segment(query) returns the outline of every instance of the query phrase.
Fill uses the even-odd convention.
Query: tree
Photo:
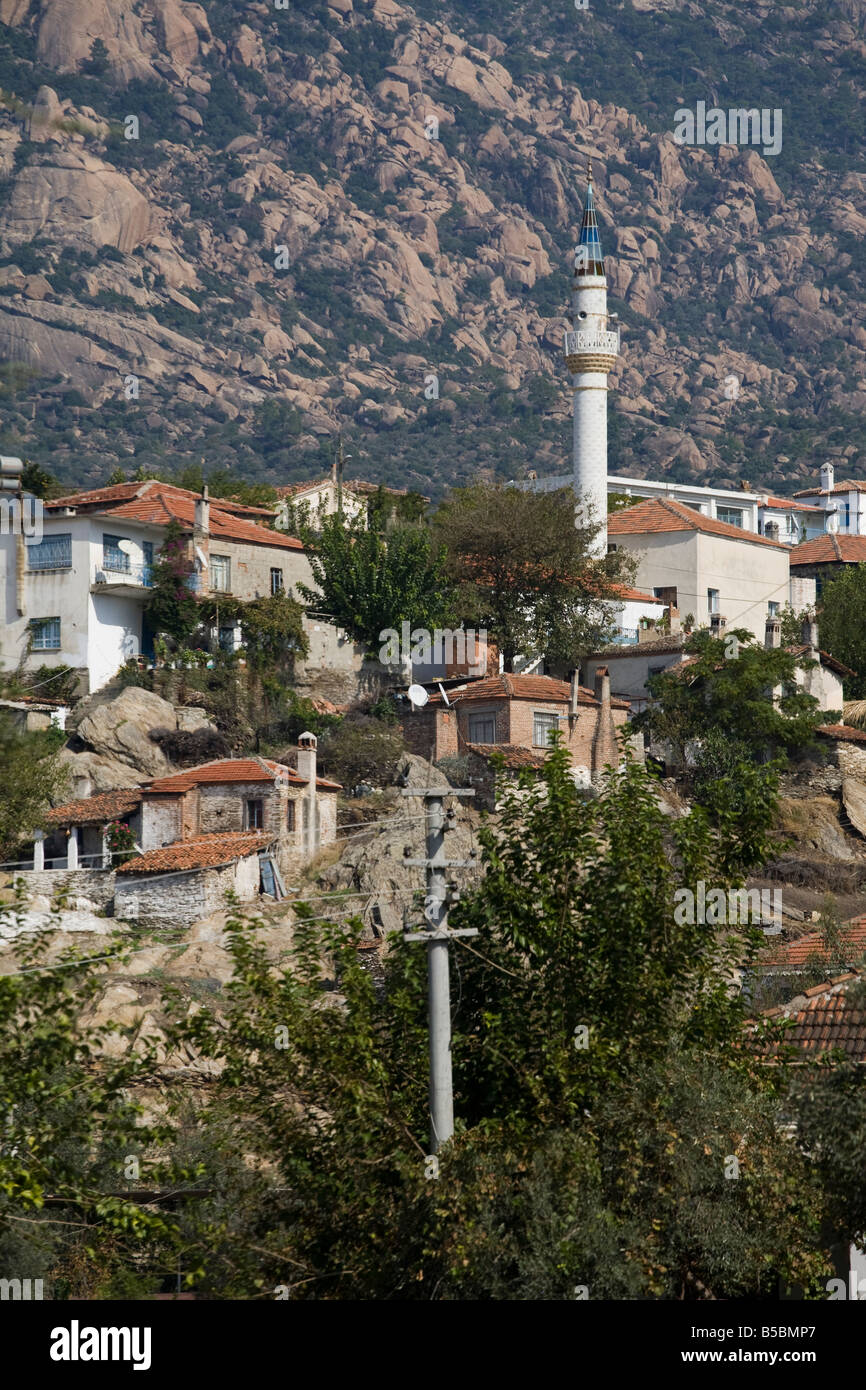
[[[324,734],[320,749],[323,766],[329,775],[349,789],[365,782],[379,787],[391,781],[398,760],[405,751],[402,734],[399,728],[378,719],[362,715],[356,715],[345,719]]]
[[[39,499],[46,500],[61,493],[61,486],[54,475],[37,463],[25,459],[21,480],[21,486],[23,492],[32,494]]]
[[[459,608],[467,620],[487,630],[503,656],[506,670],[512,670],[517,656],[538,656],[570,666],[577,666],[581,654],[603,643],[610,631],[617,587],[632,577],[634,562],[620,550],[602,559],[593,558],[591,548],[598,527],[575,526],[574,495],[570,488],[544,493],[490,484],[478,484],[453,490],[434,516],[434,532],[447,551],[447,573],[457,588]]]
[[[366,528],[363,521],[335,514],[321,518],[321,529],[314,531],[305,524],[301,529],[317,590],[301,584],[297,585],[312,610],[328,619],[370,650],[377,649],[385,640],[382,634],[389,629],[399,631],[404,620],[414,628],[432,629],[448,626],[453,610],[453,595],[444,573],[444,552],[426,527],[398,525],[384,536]]]
[[[179,523],[173,519],[166,528],[164,540],[152,569],[152,587],[145,606],[145,615],[154,633],[168,635],[181,647],[189,640],[200,621],[199,605],[188,584],[193,568],[187,554],[187,539]]]
[[[822,589],[818,615],[822,646],[841,662],[853,669],[855,677],[845,684],[848,699],[866,699],[866,630],[862,617],[866,600],[866,564],[842,566],[838,575],[826,581]]]
[[[753,756],[763,757],[807,747],[814,742],[814,729],[828,717],[819,709],[817,700],[796,684],[796,672],[810,663],[782,648],[765,648],[745,629],[732,630],[722,638],[714,638],[707,629],[698,630],[688,638],[683,649],[689,660],[651,676],[647,684],[654,703],[633,720],[635,729],[647,731],[653,738],[670,743],[680,764],[685,762],[687,745],[714,732],[723,738],[742,745]],[[772,692],[780,686],[783,693],[775,699]]]
[[[28,840],[42,824],[46,811],[65,794],[68,782],[68,771],[58,760],[58,735],[53,731],[21,733],[15,729],[12,717],[6,710],[0,713],[0,860],[10,860],[19,845]]]
[[[672,904],[679,884],[726,883],[721,841],[699,809],[672,823],[661,813],[649,774],[632,763],[588,802],[576,789],[565,750],[548,755],[540,785],[525,781],[507,796],[501,817],[479,831],[485,874],[451,913],[451,925],[480,932],[458,952],[460,990],[454,1001],[453,1059],[459,1129],[441,1153],[435,1182],[426,1157],[426,966],[424,952],[395,940],[384,961],[384,984],[378,987],[356,953],[359,920],[323,927],[317,907],[299,905],[291,969],[276,970],[252,923],[228,925],[235,973],[217,1015],[205,1006],[181,1024],[180,1038],[220,1065],[201,1121],[217,1147],[206,1163],[217,1193],[192,1212],[184,1263],[206,1268],[202,1287],[224,1297],[272,1294],[277,1284],[299,1299],[572,1299],[577,1286],[591,1286],[591,1298],[693,1298],[772,1294],[779,1274],[814,1290],[828,1271],[819,1228],[822,1201],[808,1162],[784,1129],[784,1068],[765,1070],[742,1044],[743,1002],[730,988],[728,969],[757,948],[750,929],[733,928],[722,936],[701,924],[678,923]],[[247,1159],[244,1183],[223,1176],[238,1153]]]

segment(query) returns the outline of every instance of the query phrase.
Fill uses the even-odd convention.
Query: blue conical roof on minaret
[[[576,259],[576,274],[604,276],[604,265],[594,201],[592,178],[592,166],[590,160],[588,170],[588,180],[582,221],[578,243],[578,247],[587,247],[585,260],[579,255]]]

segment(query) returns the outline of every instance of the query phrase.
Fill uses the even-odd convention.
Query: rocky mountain
[[[99,484],[116,468],[228,467],[244,478],[289,483],[329,466],[335,433],[343,432],[351,473],[431,493],[481,472],[501,478],[566,471],[570,464],[569,391],[560,349],[587,158],[592,156],[612,301],[623,325],[623,347],[611,397],[611,469],[719,484],[803,486],[826,456],[838,456],[846,475],[866,476],[866,252],[866,168],[862,106],[866,0],[740,5],[720,0],[591,0],[583,10],[565,0],[416,0],[414,7],[391,0],[0,0],[0,449],[35,459],[77,487]],[[782,113],[782,146],[687,146],[674,141],[675,111],[698,103]]]

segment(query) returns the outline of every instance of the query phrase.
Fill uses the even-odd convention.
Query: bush
[[[349,789],[363,782],[378,786],[387,785],[393,778],[398,760],[405,751],[402,732],[368,716],[355,715],[343,719],[339,725],[324,736],[321,746],[321,759],[328,774]]]
[[[224,734],[210,728],[202,728],[194,731],[155,729],[150,732],[150,739],[160,747],[170,761],[184,767],[193,766],[229,756],[232,750],[231,742]]]

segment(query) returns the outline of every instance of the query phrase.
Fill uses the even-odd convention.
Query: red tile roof
[[[129,483],[72,495],[46,503],[46,510],[55,511],[64,508],[82,509],[157,526],[166,526],[174,519],[187,531],[192,531],[195,518],[195,506],[200,494],[154,480],[141,483]],[[303,543],[298,539],[242,519],[236,512],[254,510],[216,499],[210,502],[209,529],[213,538],[270,546],[282,549],[303,550]]]
[[[143,790],[145,794],[180,794],[198,785],[286,781],[293,785],[307,785],[307,779],[301,776],[293,769],[269,759],[253,757],[242,759],[225,759],[217,760],[151,781]],[[327,779],[316,777],[317,788],[340,790],[342,785]]]
[[[850,480],[846,480],[835,484],[833,488],[828,490],[817,487],[798,491],[795,495],[796,497],[811,496],[829,496],[837,493],[849,491],[866,491],[866,482]]]
[[[666,606],[666,601],[655,596],[625,585],[621,585],[616,587],[614,591],[615,596],[626,601],[631,601],[655,604],[662,606]]]
[[[244,831],[231,833],[207,835],[148,851],[118,867],[117,874],[141,874],[213,868],[222,866],[263,849],[274,842],[273,834],[257,831]]]
[[[792,510],[797,511],[810,512],[825,515],[825,509],[821,507],[798,502],[794,499],[768,496],[759,500],[759,505],[768,509]]]
[[[294,496],[299,493],[332,484],[336,485],[335,481],[329,474],[321,478],[287,485],[276,488],[277,495],[282,498]],[[342,485],[343,490],[364,495],[376,494],[380,485],[361,480],[343,480]],[[409,495],[409,489],[402,488],[398,489],[382,485],[382,490],[386,495],[400,497]],[[425,501],[431,500],[425,497]]]
[[[860,1063],[866,1062],[866,1006],[855,1005],[847,996],[851,986],[863,978],[861,972],[855,971],[822,983],[786,1004],[764,1011],[762,1016],[768,1020],[791,1019],[793,1024],[784,1031],[781,1049],[796,1047],[803,1055],[802,1061],[814,1060],[837,1047],[851,1060]],[[770,1053],[778,1053],[779,1044],[770,1046]]]
[[[77,799],[51,809],[45,817],[46,824],[60,826],[68,825],[105,824],[124,817],[136,809],[141,801],[141,790],[136,788],[131,788],[100,793],[90,797]]]
[[[822,649],[818,649],[821,665],[828,667],[840,675],[850,677],[856,674],[853,670]],[[785,650],[793,656],[804,656],[812,650],[807,644],[787,645]]]
[[[608,534],[612,536],[632,534],[649,534],[682,531],[694,531],[787,551],[790,547],[739,527],[704,516],[686,505],[668,498],[646,500],[632,507],[612,513],[608,518]]]
[[[790,549],[790,567],[823,563],[845,563],[854,564],[866,562],[866,536],[847,536],[828,534],[803,542]]]
[[[760,953],[759,962],[760,966],[797,969],[801,968],[812,959],[826,968],[830,953],[824,942],[823,932],[815,929],[795,939],[784,941],[776,939]],[[852,919],[842,926],[840,948],[850,965],[866,956],[866,915]]]
[[[866,743],[866,731],[843,724],[818,726],[816,732],[836,740],[849,742]]]
[[[527,674],[502,673],[495,676],[479,678],[448,690],[448,701],[452,705],[462,701],[510,698],[563,703],[570,702],[570,683],[547,676]],[[598,706],[598,702],[590,689],[580,686],[578,696],[578,704]],[[429,703],[433,705],[444,705],[443,697],[439,693],[431,695]],[[615,698],[610,702],[614,707],[630,708],[629,702]]]

